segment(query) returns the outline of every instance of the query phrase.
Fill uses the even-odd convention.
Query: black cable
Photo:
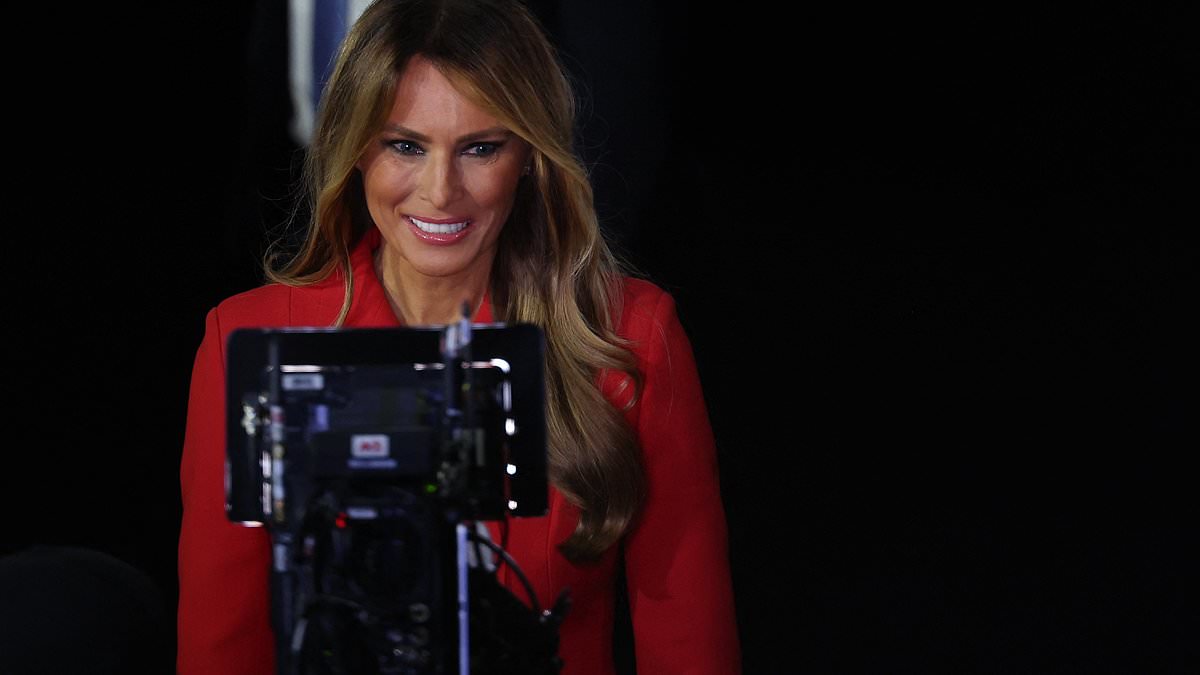
[[[326,594],[319,594],[306,604],[302,619],[296,622],[290,640],[290,647],[297,660],[295,665],[301,669],[297,672],[309,672],[304,659],[304,649],[310,638],[309,632],[317,632],[317,640],[330,638],[329,626],[312,611],[334,607],[349,609],[356,613],[369,611],[364,605],[342,597]],[[333,675],[346,674],[350,672],[342,665],[344,654],[339,646],[336,650],[337,657],[331,662],[327,661],[323,664],[332,669]],[[305,632],[299,645],[295,644],[302,628]]]
[[[305,610],[314,606],[323,606],[327,605],[334,606],[340,606],[351,609],[357,612],[369,610],[366,606],[348,599],[327,594],[322,594],[314,597],[306,606]]]
[[[540,616],[542,612],[534,590],[528,579],[511,556],[505,550],[488,539],[482,537],[473,531],[469,531],[468,537],[486,546],[498,555],[502,557],[518,577],[526,591],[533,609],[536,615]]]
[[[483,569],[487,569],[480,546],[481,537],[472,539],[474,546],[474,550],[478,566]],[[464,523],[468,528],[468,532],[475,533],[477,532],[477,521],[469,521]]]

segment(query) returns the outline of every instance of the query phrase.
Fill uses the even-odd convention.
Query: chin
[[[412,266],[414,270],[423,275],[431,277],[451,277],[463,274],[470,270],[472,266],[470,263],[459,261],[443,261],[425,260],[423,261],[414,261]]]

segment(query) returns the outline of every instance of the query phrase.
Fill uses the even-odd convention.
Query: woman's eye
[[[487,157],[492,155],[499,149],[499,144],[495,143],[475,143],[467,147],[465,154],[483,157]]]
[[[393,141],[390,145],[398,152],[403,155],[416,155],[423,154],[423,150],[416,144],[410,141],[399,140],[401,141]]]

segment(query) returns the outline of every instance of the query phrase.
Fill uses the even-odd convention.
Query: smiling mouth
[[[431,234],[453,234],[462,231],[470,224],[470,220],[454,223],[433,223],[424,221],[412,216],[408,216],[409,220],[422,231]]]

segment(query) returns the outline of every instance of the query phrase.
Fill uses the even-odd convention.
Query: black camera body
[[[226,512],[232,522],[268,528],[272,546],[272,610],[279,673],[557,673],[557,627],[565,606],[554,612],[525,607],[493,578],[484,545],[502,555],[492,541],[481,541],[477,521],[546,514],[547,500],[543,337],[535,326],[471,325],[465,319],[444,328],[350,329],[243,329],[232,332],[227,349],[227,421]],[[480,634],[479,626],[507,626],[518,635]]]

